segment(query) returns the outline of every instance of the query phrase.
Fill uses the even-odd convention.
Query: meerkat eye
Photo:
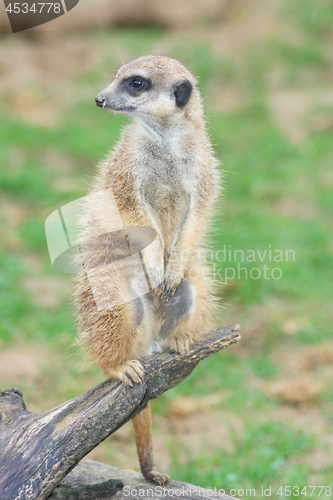
[[[134,79],[130,84],[131,87],[135,89],[141,89],[143,86],[143,81],[138,79]]]
[[[151,85],[151,81],[143,77],[136,75],[124,79],[123,83],[124,87],[129,94],[133,96],[137,96],[138,95],[142,92],[150,89]]]

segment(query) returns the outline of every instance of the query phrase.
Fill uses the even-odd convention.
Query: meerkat
[[[74,295],[78,318],[80,343],[85,346],[94,362],[101,367],[109,378],[121,380],[126,384],[141,383],[144,373],[140,360],[149,355],[169,349],[183,354],[210,329],[214,304],[211,279],[204,264],[198,258],[198,251],[205,242],[208,220],[217,191],[217,165],[206,129],[202,102],[195,77],[178,61],[170,57],[148,55],[121,65],[113,80],[95,99],[98,106],[131,117],[133,121],[125,126],[120,139],[113,150],[101,164],[91,190],[97,196],[89,197],[81,223],[80,243],[85,247],[84,269],[78,274]],[[126,245],[140,245],[140,237],[128,233],[122,238],[120,232],[113,236],[108,223],[108,208],[101,193],[111,190],[124,228],[153,228],[161,252],[152,252],[151,259],[162,257],[162,274],[156,278],[158,286],[150,287],[147,294],[137,293],[132,301],[128,295],[128,284],[122,283],[121,273],[115,277],[107,266],[99,265],[114,261],[131,277],[133,288],[139,286],[134,267],[128,273],[125,268]],[[168,476],[157,471],[154,463],[151,432],[151,410],[149,405],[132,419],[140,465],[144,477],[160,484],[166,484]],[[102,299],[108,286],[117,300],[108,306],[97,307],[87,270],[94,268],[100,269],[94,277]]]

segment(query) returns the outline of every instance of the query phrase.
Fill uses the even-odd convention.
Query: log
[[[201,500],[205,498],[216,500],[238,500],[236,497],[225,494],[223,489],[216,488],[216,490],[203,488],[185,482],[177,481],[171,481],[164,487],[158,486],[148,481],[139,473],[133,471],[120,469],[88,459],[83,459],[73,471],[67,475],[61,483],[56,487],[48,498],[48,500],[110,500],[108,499],[117,500],[132,499],[137,497],[161,499],[182,499]]]
[[[146,358],[143,363],[145,374],[143,382],[130,387],[119,381],[107,380],[96,387],[53,409],[40,413],[32,413],[27,411],[20,391],[13,389],[0,392],[0,500],[45,500],[67,474],[95,447],[145,407],[146,403],[182,381],[189,375],[200,361],[238,341],[240,337],[238,332],[239,325],[221,328],[209,333],[202,341],[193,345],[189,353],[182,355],[176,353],[166,352],[160,355]]]

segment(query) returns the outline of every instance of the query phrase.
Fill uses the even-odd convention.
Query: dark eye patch
[[[181,107],[185,106],[188,102],[190,98],[192,91],[193,87],[190,81],[186,79],[184,79],[176,84],[174,90],[174,94],[176,102],[176,107]]]
[[[138,75],[134,75],[124,79],[121,83],[122,86],[130,95],[135,96],[139,95],[141,92],[149,90],[151,88],[151,84],[150,80],[145,78]]]

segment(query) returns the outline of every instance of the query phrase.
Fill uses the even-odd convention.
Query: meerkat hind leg
[[[120,380],[126,384],[131,386],[135,383],[141,384],[144,376],[144,370],[142,365],[139,360],[134,358],[125,360],[120,365],[112,367],[108,367],[104,370],[110,378],[114,378]],[[137,336],[146,337],[146,326],[144,321],[145,317],[144,305],[140,297],[139,297],[126,304],[126,315],[131,320],[129,324],[133,326],[136,331]],[[130,326],[128,326],[129,330]]]
[[[149,401],[146,407],[139,413],[135,416],[132,419],[135,435],[138,456],[141,470],[144,477],[160,485],[165,485],[169,480],[169,476],[158,471],[155,466],[153,454],[152,431],[151,406]]]

